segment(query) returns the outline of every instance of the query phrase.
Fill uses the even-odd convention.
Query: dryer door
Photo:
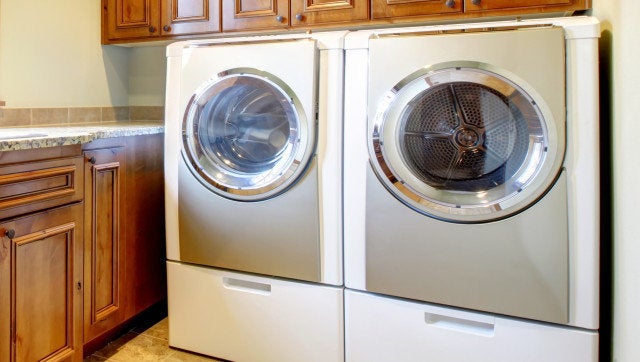
[[[378,108],[370,129],[370,153],[377,176],[396,197],[419,212],[441,219],[459,222],[483,222],[507,217],[524,209],[536,201],[554,181],[559,171],[564,151],[564,135],[559,135],[552,115],[539,105],[540,100],[515,81],[514,77],[485,64],[474,62],[456,62],[437,65],[410,75],[390,90]]]
[[[259,201],[278,195],[292,185],[304,171],[312,155],[315,144],[314,130],[309,128],[301,103],[291,89],[274,75],[254,69],[243,68],[225,71],[199,88],[191,98],[186,108],[183,124],[183,154],[192,173],[208,188],[226,198],[243,201]]]

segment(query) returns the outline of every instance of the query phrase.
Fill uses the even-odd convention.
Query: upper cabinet
[[[561,11],[587,9],[589,4],[587,0],[465,0],[465,11],[468,12],[487,11],[500,10],[518,10],[521,12],[524,10],[529,10],[532,12],[548,12],[556,10]]]
[[[102,25],[103,43],[143,40],[152,40],[158,37],[189,35],[207,33],[216,33],[220,31],[220,5],[219,0],[102,0],[103,12]]]
[[[589,9],[592,0],[103,0],[103,44],[183,38],[193,35],[213,35],[222,36],[226,33],[244,32],[253,33],[308,29],[347,29],[357,27],[400,23],[436,21],[483,17],[512,16],[551,13],[571,14],[576,11]]]
[[[342,24],[347,25],[352,23],[365,21],[369,19],[369,0],[235,0],[223,0],[222,6],[223,12],[223,31],[242,31],[268,29],[274,30],[279,29],[313,26]]]
[[[385,19],[412,16],[410,17],[425,16],[429,16],[439,14],[451,14],[462,13],[463,9],[462,0],[371,0],[372,6],[372,19]]]

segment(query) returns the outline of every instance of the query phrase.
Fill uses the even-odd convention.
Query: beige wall
[[[594,8],[593,15],[601,19],[603,34],[601,45],[601,59],[609,69],[602,76],[602,81],[610,83],[611,116],[612,160],[613,242],[613,361],[628,362],[640,361],[640,344],[637,340],[640,335],[640,228],[638,224],[640,220],[640,153],[638,149],[640,130],[640,26],[638,19],[640,12],[640,2],[636,0],[594,0]],[[603,240],[606,244],[610,240]]]
[[[162,47],[134,48],[100,45],[100,23],[101,9],[99,0],[67,0],[45,1],[0,0],[0,99],[7,102],[7,107],[60,107],[95,106],[152,105],[162,105],[164,100],[164,52]]]

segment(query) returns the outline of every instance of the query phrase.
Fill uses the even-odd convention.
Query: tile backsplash
[[[0,108],[0,127],[38,126],[51,125],[92,124],[115,122],[158,121],[163,121],[164,117],[164,107],[160,106],[123,106],[119,107],[81,107],[59,108]]]

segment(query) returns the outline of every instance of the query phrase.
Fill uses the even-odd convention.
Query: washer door
[[[554,120],[537,95],[514,76],[481,63],[460,62],[443,64],[419,71],[406,78],[387,93],[372,122],[370,132],[370,153],[377,176],[398,199],[420,212],[440,219],[458,222],[483,222],[507,217],[524,209],[536,201],[553,183],[561,166],[564,150],[564,126]]]
[[[192,173],[207,187],[221,196],[239,201],[257,201],[276,196],[292,185],[304,171],[312,155],[315,144],[315,132],[308,124],[300,102],[291,89],[279,79],[271,74],[254,69],[243,68],[230,70],[222,73],[199,88],[191,98],[186,108],[183,124],[183,154]]]

